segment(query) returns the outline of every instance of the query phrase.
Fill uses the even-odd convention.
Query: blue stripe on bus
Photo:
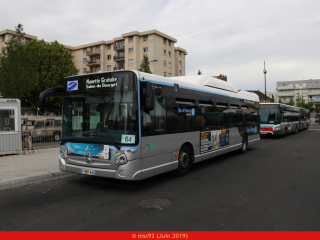
[[[179,84],[179,88],[183,88],[184,89],[196,91],[208,93],[213,94],[224,96],[230,97],[228,96],[230,95],[215,92],[203,90],[195,88],[187,87],[180,85]],[[138,78],[138,81],[144,81],[142,82],[149,81],[155,84],[163,85],[172,87],[175,85],[173,84],[165,83],[161,82],[148,79],[144,79],[144,80],[140,78]]]

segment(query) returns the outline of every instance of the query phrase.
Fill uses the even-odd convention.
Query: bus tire
[[[286,138],[287,134],[287,128],[285,128],[283,136],[283,138]]]
[[[248,139],[246,134],[244,134],[242,138],[242,146],[240,150],[240,153],[244,154],[245,153],[246,153],[248,145]]]
[[[193,155],[191,150],[190,149],[190,148],[185,145],[181,147],[178,158],[178,167],[176,170],[176,175],[180,176],[181,177],[187,174],[189,171],[191,167],[193,159]]]

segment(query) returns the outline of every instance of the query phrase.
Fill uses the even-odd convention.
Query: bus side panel
[[[189,142],[192,144],[194,153],[198,155],[199,149],[198,145],[200,142],[200,132],[190,132],[188,133],[180,133],[142,137],[141,151],[142,161],[142,178],[146,178],[165,172],[172,170],[177,169],[178,165],[177,157],[175,157],[175,154],[178,154],[181,147],[185,142]]]

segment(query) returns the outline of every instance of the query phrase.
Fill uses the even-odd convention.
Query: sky
[[[267,70],[266,79],[267,92],[276,92],[276,82],[281,81],[320,79],[320,0],[314,0],[211,0],[119,0],[115,1],[105,0],[93,0],[89,1],[77,0],[10,0],[0,0],[0,30],[10,29],[14,30],[19,22],[23,25],[25,33],[32,35],[49,42],[56,40],[60,43],[71,46],[76,46],[103,40],[107,41],[132,31],[137,31],[141,32],[155,29],[177,39],[176,47],[181,47],[187,51],[186,60],[186,75],[197,75],[199,69],[205,75],[216,76],[220,74],[226,75],[229,81],[242,90],[265,90],[264,61]]]

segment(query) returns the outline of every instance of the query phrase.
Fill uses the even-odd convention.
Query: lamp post
[[[266,102],[266,74],[267,72],[265,68],[265,60],[264,62],[264,71],[263,69],[265,83],[265,104]]]

